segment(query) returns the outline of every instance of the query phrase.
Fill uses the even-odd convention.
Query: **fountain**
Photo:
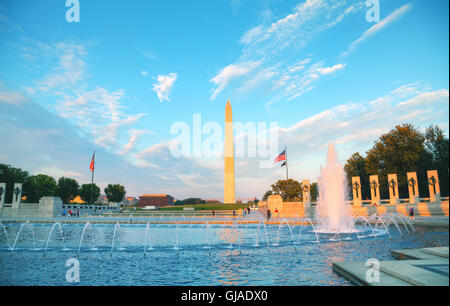
[[[348,208],[345,203],[346,199],[346,177],[342,166],[339,162],[337,152],[334,145],[330,143],[328,146],[327,162],[324,168],[321,169],[321,173],[319,181],[319,193],[318,208],[316,213],[317,231],[323,233],[350,233],[355,231],[354,225]]]
[[[49,233],[46,244],[44,251],[44,257],[46,254],[49,242],[52,232],[53,232],[55,227],[58,226],[59,228],[60,233],[63,243],[63,247],[65,250],[64,243],[64,237],[61,225],[59,222],[55,223],[54,223]]]

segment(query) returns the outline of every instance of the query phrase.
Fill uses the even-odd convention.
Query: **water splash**
[[[321,169],[321,173],[319,181],[319,197],[317,213],[317,218],[318,232],[328,232],[332,233],[341,232],[353,232],[355,231],[349,209],[346,204],[346,179],[343,167],[339,162],[337,152],[335,147],[331,142],[328,146],[327,161],[325,167]]]

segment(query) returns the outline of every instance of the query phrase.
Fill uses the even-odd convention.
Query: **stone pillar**
[[[428,170],[427,173],[429,190],[430,200],[430,202],[440,202],[441,198],[440,192],[440,188],[438,175],[438,171],[436,170]]]
[[[309,180],[302,180],[302,192],[303,202],[304,208],[308,208],[311,206],[310,189],[311,189],[310,182]]]
[[[378,175],[371,175],[369,179],[370,188],[371,192],[371,203],[374,204],[379,205],[380,203],[380,197],[379,184]]]
[[[417,177],[417,173],[415,172],[408,172],[407,175],[407,179],[409,195],[409,200],[410,204],[418,203],[419,195],[418,182]]]
[[[6,194],[6,183],[0,183],[0,207],[1,209],[4,205]]]
[[[22,192],[22,184],[20,183],[15,183],[14,186],[13,191],[12,210],[13,214],[17,215],[18,214],[21,202]]]
[[[6,183],[0,183],[0,218],[3,214],[3,208],[5,200],[6,194]]]
[[[39,217],[56,217],[61,214],[62,210],[62,200],[58,197],[42,197],[39,202]]]
[[[353,206],[358,207],[359,207],[362,205],[362,201],[361,186],[360,178],[359,176],[357,177],[352,177],[352,182],[353,200]]]
[[[389,194],[390,203],[391,205],[395,205],[399,204],[399,200],[398,183],[397,174],[388,174],[388,178]]]
[[[271,213],[271,216],[274,217],[275,215],[275,211],[278,210],[279,214],[279,216],[282,215],[283,211],[283,200],[281,196],[276,194],[274,195],[270,195],[267,200],[267,209],[269,209]]]

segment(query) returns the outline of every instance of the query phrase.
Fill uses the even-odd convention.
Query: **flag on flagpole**
[[[282,150],[284,151],[280,153],[278,157],[274,160],[274,164],[275,164],[281,161],[286,161],[286,150]]]
[[[282,163],[284,164],[281,165],[281,167],[286,166],[286,161]]]
[[[92,173],[94,170],[95,156],[95,151],[94,151],[92,159],[90,165],[90,167],[89,167]]]

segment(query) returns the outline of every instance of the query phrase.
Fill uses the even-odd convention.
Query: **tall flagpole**
[[[93,158],[92,160],[94,164],[93,164],[91,180],[91,189],[90,204],[93,204],[93,183],[94,179],[95,163],[95,149],[94,151]]]
[[[288,180],[288,159],[287,152],[287,148],[285,145],[286,162],[285,160],[286,168],[286,180]]]

